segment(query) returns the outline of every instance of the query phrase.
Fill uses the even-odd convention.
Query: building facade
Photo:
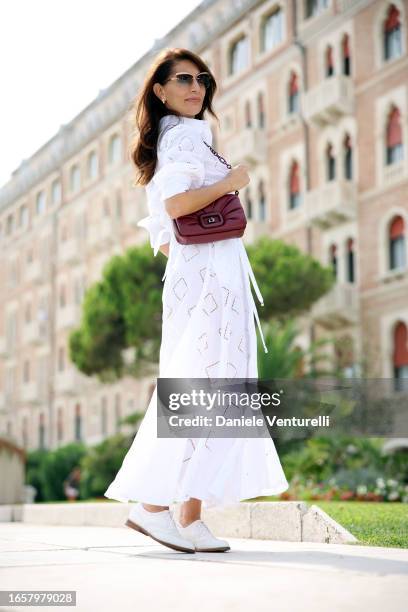
[[[153,58],[163,47],[184,46],[201,55],[214,73],[219,87],[213,104],[221,124],[211,120],[215,147],[231,163],[249,163],[251,182],[242,192],[248,223],[245,241],[249,243],[264,234],[293,244],[335,270],[336,282],[332,290],[314,305],[308,317],[300,319],[298,345],[306,349],[312,340],[330,334],[335,340],[333,351],[347,375],[392,379],[397,392],[402,379],[408,378],[408,113],[407,3],[400,0],[299,0],[295,1],[205,0],[137,62],[39,150],[21,164],[0,191],[0,429],[26,448],[54,448],[76,439],[94,443],[119,430],[119,418],[146,407],[152,388],[152,379],[125,379],[114,385],[103,385],[80,374],[69,360],[67,340],[70,330],[78,324],[85,289],[98,279],[109,257],[147,239],[135,222],[147,214],[144,189],[131,187],[135,175],[127,154],[130,136],[129,110]]]

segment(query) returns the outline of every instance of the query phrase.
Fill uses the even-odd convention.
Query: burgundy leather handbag
[[[246,216],[238,195],[239,191],[237,189],[234,194],[226,194],[218,198],[203,208],[189,214],[181,216],[173,220],[174,233],[177,241],[182,244],[195,244],[211,242],[236,237],[240,237],[244,234],[247,223]],[[233,167],[224,160],[213,148],[204,141],[204,142],[219,159],[223,163],[230,169]]]

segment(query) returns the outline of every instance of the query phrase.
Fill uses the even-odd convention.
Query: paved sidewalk
[[[377,611],[406,612],[408,597],[408,550],[365,546],[227,538],[232,550],[225,553],[184,553],[173,551],[126,527],[103,527],[34,525],[14,522],[0,524],[0,582],[2,590],[77,590],[77,605],[68,609],[90,612],[95,609],[101,611],[140,611],[160,610],[183,612],[246,610],[285,612],[298,612]],[[29,610],[23,606],[6,606],[0,610]],[[30,609],[50,611],[56,607],[36,606]]]

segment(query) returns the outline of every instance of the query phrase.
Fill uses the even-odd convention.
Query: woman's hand
[[[239,164],[234,166],[226,176],[225,179],[230,188],[229,191],[233,191],[241,189],[247,185],[250,181],[250,178],[248,174],[248,166],[244,164]]]

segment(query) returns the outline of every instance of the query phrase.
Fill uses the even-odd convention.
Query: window
[[[246,211],[246,215],[248,219],[252,219],[252,202],[251,198],[250,191],[248,188],[245,192],[245,201]]]
[[[93,179],[97,178],[98,174],[99,165],[98,162],[98,157],[95,151],[93,151],[88,155],[88,159],[87,170],[88,178]]]
[[[7,216],[6,225],[6,235],[8,235],[8,236],[12,234],[14,227],[14,218],[12,214],[11,214]]]
[[[61,285],[60,287],[59,298],[59,304],[60,308],[64,308],[66,304],[66,292],[65,285]]]
[[[264,185],[263,180],[260,180],[258,186],[259,209],[259,220],[261,221],[265,221],[266,219],[266,205],[265,196]]]
[[[261,129],[265,127],[265,116],[264,97],[263,92],[259,92],[257,96],[257,109],[258,121],[258,125]]]
[[[332,144],[328,144],[326,151],[326,180],[328,181],[332,181],[335,179],[336,169],[336,162],[335,157],[333,152],[333,148]]]
[[[408,338],[407,327],[405,323],[401,321],[398,321],[394,328],[394,336],[393,340],[394,344],[393,357],[394,387],[396,391],[408,389],[407,381],[405,381],[405,386],[403,379],[408,379]]]
[[[271,50],[283,41],[283,11],[279,8],[263,18],[261,26],[261,50],[262,52]]]
[[[80,170],[79,166],[76,164],[71,167],[70,174],[70,191],[73,193],[77,192],[80,188]]]
[[[59,179],[57,179],[53,181],[51,188],[51,194],[52,204],[58,204],[61,202],[62,192],[61,187],[61,183]]]
[[[74,417],[75,421],[74,425],[75,427],[75,440],[77,441],[81,441],[82,437],[82,423],[81,406],[80,404],[76,404],[75,409],[75,413]]]
[[[45,191],[41,190],[38,194],[37,192],[36,201],[36,215],[40,215],[44,213],[46,208],[46,196]]]
[[[230,49],[229,66],[229,75],[233,75],[238,73],[246,68],[249,64],[249,42],[247,37],[244,35],[233,43]]]
[[[116,218],[119,219],[122,217],[122,198],[120,190],[118,189],[115,194],[116,206]]]
[[[22,419],[22,444],[24,448],[28,448],[28,421],[26,416],[25,415]]]
[[[318,14],[328,7],[328,0],[306,0],[306,16],[307,18],[312,17]]]
[[[65,368],[65,351],[64,347],[60,347],[58,351],[58,369],[60,372],[64,370]]]
[[[325,56],[325,77],[329,77],[334,75],[334,65],[333,52],[333,48],[330,44],[326,49]]]
[[[335,244],[331,244],[329,252],[330,264],[332,267],[333,273],[335,278],[337,278],[338,269],[337,260],[337,247]]]
[[[386,134],[386,161],[387,165],[399,162],[403,159],[403,153],[402,132],[400,118],[400,112],[398,108],[394,106],[389,113]]]
[[[252,125],[251,106],[249,101],[246,101],[245,106],[245,127],[250,128]]]
[[[349,76],[351,73],[351,61],[350,54],[349,37],[346,33],[342,39],[342,66],[343,74]]]
[[[346,280],[351,283],[353,283],[355,279],[354,270],[355,272],[354,249],[354,242],[352,238],[347,239],[346,263]]]
[[[29,213],[28,209],[26,205],[22,205],[19,210],[19,225],[21,229],[26,229],[28,226],[29,217]]]
[[[41,449],[45,449],[45,429],[44,414],[40,412],[39,419],[39,448]]]
[[[347,134],[344,140],[343,147],[344,171],[344,175],[345,179],[350,180],[353,178],[353,167],[352,152],[351,139],[349,135]]]
[[[29,383],[30,379],[30,362],[27,360],[25,360],[23,364],[23,383],[25,384]]]
[[[121,157],[121,142],[118,134],[114,134],[109,140],[108,155],[109,164],[113,164],[119,162]]]
[[[24,315],[25,323],[28,324],[31,322],[31,303],[29,302],[27,302],[25,308]]]
[[[389,232],[389,267],[391,270],[399,268],[404,268],[406,264],[405,255],[406,246],[405,243],[405,236],[404,221],[402,217],[398,215],[399,216],[394,217],[390,225]]]
[[[106,436],[107,432],[107,401],[106,397],[103,397],[101,401],[101,432],[103,436]]]
[[[121,398],[120,394],[116,394],[115,397],[115,422],[116,432],[118,433],[120,430],[121,410]]]
[[[299,112],[299,94],[298,77],[296,73],[292,71],[290,75],[289,83],[288,100],[288,105],[289,113]]]
[[[392,4],[391,4],[388,11],[383,30],[383,55],[385,60],[393,59],[402,56],[402,39],[400,17],[399,10]]]
[[[58,442],[62,442],[63,438],[63,411],[61,407],[59,407],[57,413],[57,438]]]
[[[299,165],[296,161],[293,162],[290,170],[289,179],[289,208],[293,209],[297,208],[300,204],[300,194],[299,171]]]

